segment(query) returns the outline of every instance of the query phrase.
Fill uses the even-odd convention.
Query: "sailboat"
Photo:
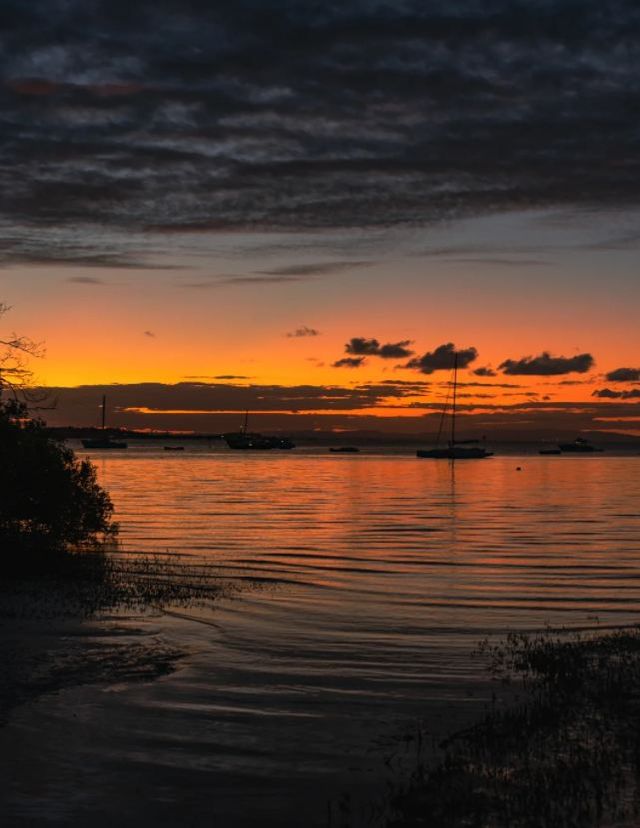
[[[492,456],[494,452],[490,452],[482,446],[472,445],[479,442],[478,440],[468,440],[460,441],[456,440],[456,399],[457,385],[458,355],[455,351],[454,356],[451,416],[451,425],[450,438],[446,447],[440,448],[438,445],[447,408],[446,402],[442,414],[440,427],[435,449],[421,449],[416,452],[417,457],[423,458],[456,460],[461,459],[482,459]]]
[[[296,445],[287,437],[270,436],[248,431],[248,410],[245,414],[244,424],[240,431],[223,434],[223,437],[229,448],[243,450],[293,449]]]
[[[114,440],[110,435],[106,434],[106,395],[102,396],[102,423],[101,427],[103,436],[96,438],[87,438],[81,440],[83,447],[89,449],[128,449],[128,443]]]

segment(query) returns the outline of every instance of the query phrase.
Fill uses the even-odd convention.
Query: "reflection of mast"
[[[453,385],[452,414],[451,437],[451,447],[455,447],[455,429],[456,407],[457,376],[458,360],[457,350],[454,354],[454,362]]]

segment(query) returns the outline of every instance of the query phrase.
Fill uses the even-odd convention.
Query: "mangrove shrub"
[[[23,404],[14,400],[0,401],[0,554],[6,566],[6,556],[13,556],[26,551],[42,552],[57,551],[93,544],[116,531],[112,518],[113,507],[108,495],[97,483],[95,468],[88,460],[79,460],[72,450],[50,436],[41,420],[31,417]]]

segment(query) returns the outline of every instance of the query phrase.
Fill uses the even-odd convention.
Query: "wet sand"
[[[160,636],[154,636],[136,626],[134,618],[114,618],[97,621],[84,621],[77,619],[0,619],[0,657],[3,667],[0,677],[0,723],[6,723],[14,708],[32,701],[41,696],[84,685],[100,684],[104,685],[133,681],[149,681],[174,669],[183,652],[164,643]]]

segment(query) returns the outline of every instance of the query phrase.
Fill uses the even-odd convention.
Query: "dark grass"
[[[66,551],[30,552],[6,568],[0,583],[0,618],[64,616],[86,618],[102,613],[120,610],[132,612],[207,604],[233,592],[237,587],[231,580],[218,577],[215,570],[209,566],[183,561],[172,555],[115,554],[104,547],[96,546],[80,551]]]
[[[429,766],[419,766],[408,788],[394,797],[395,816],[387,822],[390,828],[463,828],[580,828],[588,826],[640,825],[640,628],[635,627],[604,635],[548,633],[532,636],[513,634],[496,646],[484,641],[479,651],[488,658],[492,674],[521,697],[504,710],[494,706],[480,723],[449,738],[441,747],[445,757]]]
[[[140,617],[171,612],[171,608],[210,607],[221,597],[237,591],[235,582],[217,576],[216,570],[209,565],[186,562],[172,555],[115,554],[104,547],[95,545],[80,551],[21,549],[21,554],[6,558],[0,581],[0,725],[6,723],[12,710],[41,696],[81,685],[153,680],[176,669],[178,661],[188,653],[171,644],[147,625],[140,625]]]

